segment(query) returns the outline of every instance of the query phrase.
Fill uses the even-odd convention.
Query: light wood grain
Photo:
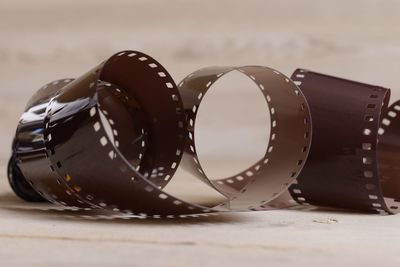
[[[190,72],[198,68],[210,65],[257,64],[271,66],[289,75],[297,66],[393,88],[393,99],[399,98],[400,34],[400,2],[392,0],[382,1],[367,0],[363,1],[268,1],[262,0],[240,1],[186,1],[180,0],[158,1],[56,1],[44,0],[32,1],[0,0],[0,123],[0,161],[4,170],[16,124],[28,97],[46,82],[60,78],[75,77],[120,49],[140,49],[158,59],[171,73],[177,82]],[[400,216],[378,216],[320,209],[309,210],[297,209],[222,215],[208,218],[170,221],[111,219],[102,214],[60,210],[47,205],[34,205],[23,203],[10,192],[3,170],[0,179],[0,266],[237,266],[400,266],[398,252],[400,245]],[[187,195],[190,186],[199,186],[197,192],[206,192],[200,184],[186,184],[183,173],[179,178],[183,184],[172,189]],[[242,162],[260,143],[244,135],[248,144]],[[247,95],[235,96],[221,94],[219,98],[230,97],[240,105]],[[224,162],[213,162],[214,170],[231,168]],[[246,126],[259,130],[260,121],[255,120]],[[214,152],[212,141],[206,149],[211,157]]]

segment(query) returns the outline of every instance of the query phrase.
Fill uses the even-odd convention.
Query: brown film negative
[[[226,67],[211,67],[198,70],[187,76],[177,87],[168,72],[150,56],[133,50],[118,53],[77,79],[57,80],[41,88],[29,101],[19,123],[13,145],[13,152],[8,168],[10,185],[18,196],[28,201],[47,201],[78,209],[102,209],[144,218],[200,216],[218,212],[258,210],[290,207],[294,201],[301,204],[327,206],[387,214],[397,213],[399,209],[400,182],[397,178],[400,160],[398,156],[400,127],[399,119],[400,101],[389,106],[390,89],[356,82],[300,69],[296,70],[290,79],[275,70],[260,66]],[[270,133],[264,157],[243,171],[231,177],[214,179],[206,174],[196,153],[195,128],[197,114],[204,96],[218,79],[232,71],[238,71],[249,78],[262,93],[266,101],[271,120]],[[225,200],[206,204],[189,202],[171,195],[164,190],[173,177],[179,165],[191,174],[224,196]]]
[[[168,72],[156,61],[149,56],[135,51],[123,51],[113,56],[77,79],[58,80],[43,87],[29,102],[19,124],[13,145],[13,153],[9,166],[9,180],[14,190],[21,197],[29,201],[47,200],[54,203],[81,209],[104,209],[140,217],[154,217],[198,216],[213,212],[259,210],[286,191],[295,180],[306,161],[311,141],[311,120],[307,103],[299,88],[287,77],[275,70],[257,66],[206,68],[193,73],[183,80],[178,89]],[[268,137],[269,143],[264,157],[245,171],[235,176],[216,180],[209,179],[200,166],[196,155],[194,126],[198,108],[204,95],[218,78],[227,73],[236,70],[251,78],[267,100],[271,119],[271,133]],[[225,196],[225,200],[208,206],[184,201],[169,194],[163,190],[171,179],[180,163],[182,155],[184,168]]]
[[[309,204],[383,213],[398,213],[400,201],[399,158],[399,129],[398,114],[400,107],[398,101],[388,108],[390,93],[389,89],[329,76],[298,68],[291,77],[299,87],[306,97],[312,116],[312,122],[313,138],[307,163],[298,178],[298,182],[290,187],[290,193],[297,202]]]
[[[308,154],[311,137],[311,125],[309,111],[303,95],[292,81],[278,71],[266,67],[254,66],[245,66],[236,68],[226,67],[215,67],[202,69],[186,77],[179,85],[180,91],[183,101],[188,123],[188,137],[182,164],[184,168],[225,196],[230,199],[229,208],[235,210],[251,210],[264,209],[264,206],[279,196],[295,179],[300,172]],[[268,104],[271,120],[271,130],[267,149],[263,158],[242,172],[223,179],[211,180],[202,168],[196,153],[194,128],[197,112],[202,99],[214,82],[224,75],[234,70],[239,71],[250,78],[262,92]]]

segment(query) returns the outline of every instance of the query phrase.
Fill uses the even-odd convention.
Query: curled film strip
[[[360,83],[300,69],[294,72],[291,80],[275,70],[258,66],[230,67],[212,67],[199,70],[186,77],[177,88],[167,71],[152,58],[139,52],[125,51],[117,54],[76,80],[68,79],[55,81],[43,87],[30,100],[21,118],[13,145],[13,153],[9,165],[9,181],[16,194],[27,201],[49,201],[66,206],[84,209],[105,209],[146,218],[198,216],[213,212],[259,210],[288,207],[293,200],[300,204],[328,206],[387,214],[398,213],[400,200],[399,161],[397,154],[400,145],[397,140],[400,130],[399,115],[400,101],[389,106],[390,89]],[[210,179],[202,167],[196,152],[195,139],[196,116],[204,96],[219,78],[232,71],[238,71],[252,80],[266,98],[271,119],[269,140],[264,157],[244,171],[233,176],[221,179]],[[207,205],[191,203],[170,195],[163,190],[173,176],[179,164],[187,171],[224,196],[224,201]]]
[[[323,206],[328,206],[365,211],[383,213],[398,213],[400,205],[399,153],[399,143],[398,139],[400,127],[398,114],[400,110],[399,101],[388,107],[390,90],[382,87],[365,84],[325,75],[301,69],[297,69],[291,77],[305,95],[311,111],[313,136],[310,152],[305,166],[298,178],[296,183],[290,187],[290,193],[297,202]]]
[[[124,51],[115,55],[77,79],[58,80],[45,86],[36,93],[29,102],[18,126],[9,167],[9,178],[11,186],[18,195],[26,200],[35,201],[45,200],[66,206],[84,209],[104,209],[136,216],[153,218],[204,215],[211,212],[240,211],[263,209],[287,189],[295,180],[305,163],[310,146],[311,136],[311,120],[307,103],[299,88],[288,78],[275,70],[258,66],[206,68],[195,72],[185,78],[178,89],[168,72],[156,61],[149,56],[135,51]],[[271,131],[265,156],[252,166],[241,173],[224,179],[210,180],[204,172],[196,155],[194,126],[198,109],[203,97],[215,81],[225,74],[237,70],[254,81],[266,99],[271,117]],[[174,174],[183,156],[182,167],[226,197],[224,201],[207,206],[188,202],[173,196],[163,190]]]

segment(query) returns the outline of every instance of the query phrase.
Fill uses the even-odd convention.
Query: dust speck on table
[[[338,219],[334,218],[321,218],[319,219],[314,219],[313,222],[316,223],[330,224],[334,224],[339,223]]]

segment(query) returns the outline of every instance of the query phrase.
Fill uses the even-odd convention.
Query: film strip
[[[8,166],[9,183],[19,197],[31,202],[46,201],[76,209],[101,209],[143,218],[166,218],[206,216],[210,214],[231,211],[265,210],[290,207],[295,203],[305,205],[327,206],[385,214],[398,213],[400,200],[400,159],[397,155],[400,145],[399,101],[389,106],[390,90],[382,87],[365,84],[300,69],[296,70],[290,79],[276,70],[261,66],[223,67],[210,67],[198,70],[189,75],[177,86],[164,67],[148,55],[135,51],[122,51],[76,79],[57,80],[44,86],[29,101],[19,123],[13,145],[13,153]],[[233,176],[224,178],[209,177],[201,165],[196,151],[195,128],[198,111],[204,97],[218,79],[236,70],[250,79],[265,98],[271,121],[268,142],[264,156],[248,168]],[[193,203],[169,194],[165,189],[179,166],[222,195],[225,200],[208,203]]]
[[[302,69],[297,69],[291,77],[306,96],[312,114],[313,130],[313,137],[310,153],[305,166],[298,178],[297,184],[290,187],[290,192],[293,198],[299,203],[306,203],[322,206],[329,206],[370,212],[387,213],[397,213],[399,209],[400,190],[398,176],[398,129],[397,115],[400,110],[399,101],[388,107],[390,90],[382,87],[365,84],[320,74]]]
[[[43,87],[30,100],[19,124],[13,146],[13,154],[9,166],[9,180],[17,194],[28,201],[46,200],[56,204],[81,209],[104,209],[145,218],[200,216],[215,212],[257,210],[276,198],[287,189],[301,171],[308,153],[311,136],[311,120],[306,100],[296,85],[287,77],[275,70],[258,66],[207,68],[193,73],[183,80],[178,89],[170,75],[159,63],[149,56],[135,51],[124,51],[118,53],[77,79],[58,80]],[[230,71],[239,71],[251,79],[267,99],[271,119],[271,133],[268,137],[269,143],[264,157],[248,169],[238,175],[224,179],[212,180],[207,177],[198,161],[194,140],[194,127],[197,111],[202,98],[216,80]],[[225,196],[225,201],[205,206],[174,197],[163,190],[175,173],[183,156],[182,167]]]

